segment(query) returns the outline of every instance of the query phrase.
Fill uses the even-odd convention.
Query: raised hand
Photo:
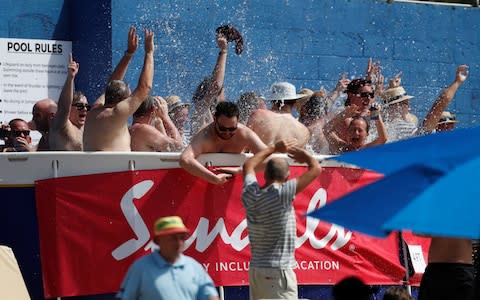
[[[227,39],[223,34],[219,33],[216,37],[216,41],[219,49],[222,51],[226,51],[228,47],[228,43]]]
[[[139,37],[138,36],[136,33],[136,28],[132,26],[133,27],[130,27],[128,34],[128,43],[127,52],[131,54],[132,54],[137,50],[138,46]]]
[[[401,79],[402,73],[400,70],[400,72],[396,74],[390,79],[389,84],[389,88],[393,88],[398,87],[401,85]]]
[[[336,86],[335,89],[336,92],[340,93],[344,92],[347,88],[347,87],[350,82],[351,81],[347,78],[347,74],[345,72],[340,78],[338,81]]]
[[[281,140],[276,142],[274,146],[275,152],[284,153],[288,152],[288,149],[295,146],[297,144],[297,140],[295,139],[290,139],[286,140]]]
[[[461,83],[463,83],[468,77],[469,73],[469,69],[468,65],[463,64],[465,65],[460,65],[457,69],[456,73],[456,77],[455,81]]]
[[[374,82],[378,77],[381,71],[380,61],[372,62],[372,60],[373,59],[369,58],[366,74],[366,79],[371,81]]]
[[[145,52],[148,53],[153,53],[154,49],[154,33],[151,31],[147,29],[144,30],[145,36]]]
[[[79,68],[79,64],[74,61],[72,53],[69,54],[68,71],[68,76],[74,78],[78,72]]]
[[[298,163],[304,163],[308,161],[310,157],[310,154],[304,149],[297,147],[292,147],[288,149],[288,156]]]
[[[165,99],[159,96],[155,96],[154,98],[156,102],[157,113],[159,117],[164,118],[162,117],[168,116],[168,105]]]

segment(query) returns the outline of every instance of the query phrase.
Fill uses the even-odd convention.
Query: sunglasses
[[[369,97],[370,98],[374,98],[374,92],[364,92],[356,94],[358,97],[365,98]]]
[[[16,131],[12,130],[11,132],[10,130],[10,134],[16,137],[21,137],[22,135],[25,136],[25,137],[30,135],[30,131],[28,130],[24,130]]]
[[[216,122],[217,126],[217,129],[222,132],[232,132],[236,131],[237,127],[226,127],[222,126],[217,123]]]
[[[88,104],[81,103],[77,103],[72,105],[73,106],[75,106],[78,111],[82,111],[83,109],[87,109],[85,110],[89,111],[91,110],[91,106]]]

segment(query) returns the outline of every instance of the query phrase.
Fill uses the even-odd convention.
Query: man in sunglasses
[[[181,155],[180,164],[186,171],[193,175],[204,179],[213,184],[223,184],[233,176],[229,173],[219,173],[209,170],[201,163],[196,159],[203,153],[241,153],[247,150],[255,153],[267,147],[254,132],[244,125],[238,122],[239,112],[238,106],[234,103],[230,102],[219,102],[216,107],[213,121],[193,136],[191,142],[184,150]]]
[[[83,146],[85,151],[131,151],[131,138],[129,133],[128,124],[129,119],[142,103],[145,98],[149,95],[153,85],[154,63],[154,33],[146,28],[144,32],[144,60],[137,86],[132,93],[127,83],[123,79],[125,75],[129,64],[138,46],[138,42],[139,38],[134,27],[131,27],[128,34],[128,46],[127,50],[113,72],[103,94],[94,103],[85,123],[85,127],[83,137]]]
[[[330,120],[324,127],[324,133],[329,143],[331,153],[337,153],[336,146],[332,144],[348,143],[347,142],[349,134],[349,129],[352,118],[358,116],[369,117],[371,105],[374,101],[375,96],[371,81],[363,78],[358,78],[351,81],[347,86],[347,98],[345,101],[345,109]]]
[[[51,151],[83,151],[83,130],[87,114],[90,109],[87,99],[81,92],[74,92],[74,81],[79,69],[79,64],[73,60],[72,54],[70,52],[69,62],[67,72],[67,77],[60,96],[58,104],[57,112],[53,118],[50,128],[49,146]]]
[[[12,119],[9,123],[7,128],[4,128],[5,132],[5,136],[3,137],[5,141],[5,145],[1,148],[1,152],[30,152],[35,151],[35,147],[32,147],[29,127],[27,122],[22,119]]]

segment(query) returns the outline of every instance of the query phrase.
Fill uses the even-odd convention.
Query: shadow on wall
[[[70,40],[69,32],[70,32],[69,14],[68,5],[64,3],[59,16],[56,19],[55,16],[39,13],[27,13],[15,15],[8,21],[8,27],[9,37],[31,39],[41,39],[64,40]]]

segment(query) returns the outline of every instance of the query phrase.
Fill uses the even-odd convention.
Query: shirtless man
[[[178,150],[182,148],[182,140],[178,130],[168,115],[168,106],[166,101],[160,97],[147,96],[147,97],[133,115],[134,119],[131,128],[130,126],[131,144],[132,151],[151,151],[166,152]]]
[[[266,145],[273,146],[277,142],[281,140],[295,140],[299,148],[304,148],[308,142],[311,134],[307,128],[293,117],[291,113],[296,100],[306,96],[302,94],[297,94],[294,86],[287,82],[279,82],[273,84],[271,88],[271,93],[269,99],[272,103],[272,111],[264,109],[259,109],[251,114],[248,120],[247,126],[255,132]]]
[[[34,106],[32,112],[33,117],[31,122],[29,122],[29,126],[31,130],[36,130],[40,132],[42,136],[37,146],[37,151],[46,151],[50,150],[49,143],[49,132],[51,123],[54,116],[57,110],[57,105],[54,100],[48,98],[37,101]]]
[[[74,92],[74,81],[79,69],[79,64],[73,61],[72,54],[70,54],[67,79],[66,80],[59,99],[57,112],[53,118],[50,128],[49,142],[50,150],[55,151],[83,151],[83,129],[87,113],[90,109],[90,107],[85,96],[80,92]]]
[[[145,52],[144,63],[136,89],[131,93],[130,89],[123,79],[130,61],[138,45],[138,39],[135,28],[131,27],[129,31],[128,36],[128,49],[114,71],[107,86],[104,94],[95,102],[91,111],[88,115],[86,120],[83,139],[85,151],[131,151],[131,141],[127,123],[129,118],[137,109],[151,91],[154,69],[154,60],[153,56],[154,48],[154,34],[149,30],[145,29]]]
[[[418,300],[428,300],[433,299],[437,300],[450,299],[462,300],[470,299],[473,292],[474,278],[473,273],[472,250],[472,243],[470,239],[465,239],[438,237],[432,237],[431,244],[429,250],[428,264],[426,268],[420,285],[419,296]]]
[[[254,153],[266,148],[266,146],[254,132],[244,125],[238,122],[239,110],[236,104],[229,102],[221,102],[217,104],[213,122],[209,124],[201,130],[193,137],[191,142],[181,154],[180,164],[185,170],[191,174],[202,178],[213,184],[222,184],[232,177],[232,174],[223,173],[215,174],[202,165],[197,159],[201,153],[241,153],[247,149]]]
[[[347,143],[349,132],[349,127],[353,117],[356,116],[361,116],[368,117],[370,114],[369,110],[374,100],[374,92],[370,80],[359,78],[351,81],[347,86],[347,98],[345,102],[345,110],[339,113],[335,116],[324,126],[323,131],[329,142],[330,153],[333,154],[338,153],[337,145],[332,144],[331,141],[342,141],[343,143]]]

